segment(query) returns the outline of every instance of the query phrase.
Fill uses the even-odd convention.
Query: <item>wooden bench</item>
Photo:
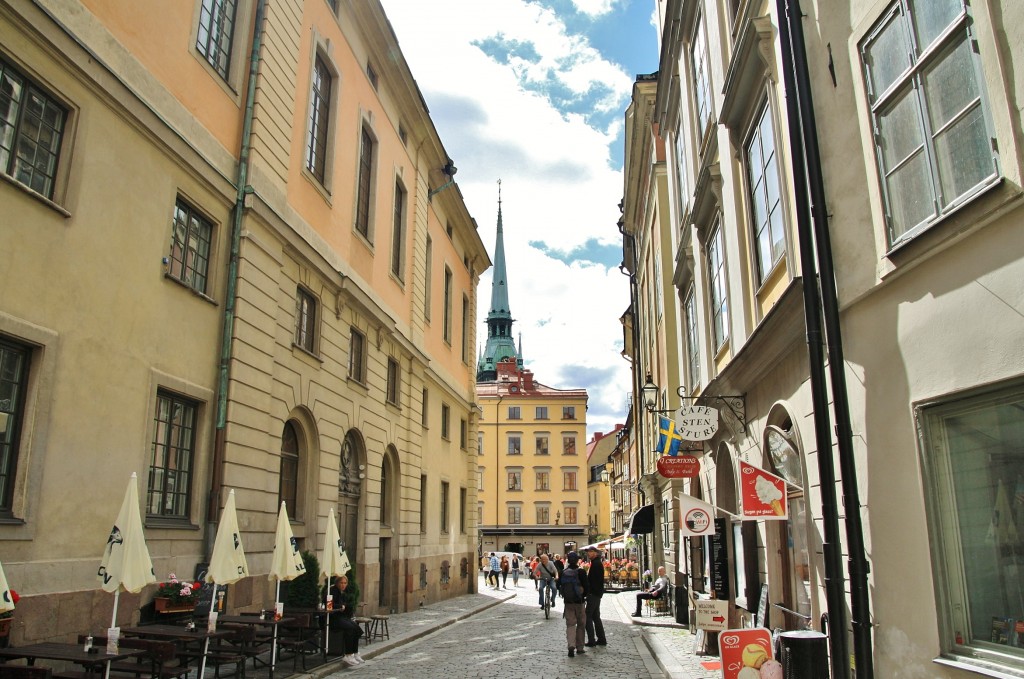
[[[131,677],[138,678],[146,676],[156,679],[178,679],[188,674],[189,668],[180,662],[175,644],[167,641],[122,637],[118,641],[119,647],[143,650],[144,654],[134,659],[112,662],[110,666],[110,676],[127,678]],[[104,636],[93,637],[93,644],[101,648],[106,646],[108,639]],[[78,644],[85,644],[86,635],[79,635]],[[60,679],[71,679],[68,675],[78,673],[61,673]]]
[[[313,615],[305,613],[298,613],[288,615],[294,618],[294,622],[279,627],[279,634],[277,642],[279,651],[293,653],[293,673],[297,670],[298,663],[301,658],[303,671],[306,671],[306,656],[310,654],[316,654],[320,652],[320,631],[319,618]]]

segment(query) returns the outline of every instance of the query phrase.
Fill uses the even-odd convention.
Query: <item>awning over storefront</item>
[[[625,539],[626,535],[620,535],[595,543],[583,547],[581,551],[584,551],[592,547],[596,547],[600,550],[613,549],[622,549],[625,545]]]
[[[654,528],[654,507],[652,503],[641,507],[632,514],[629,521],[629,528],[626,534],[635,535],[652,533]]]

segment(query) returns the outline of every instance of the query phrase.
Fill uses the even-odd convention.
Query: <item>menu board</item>
[[[715,522],[715,534],[709,537],[711,556],[711,585],[718,599],[729,600],[729,566],[727,536],[727,520],[719,517]]]
[[[199,618],[206,617],[212,609],[217,610],[218,614],[223,614],[226,607],[227,585],[217,585],[213,583],[207,583],[205,579],[210,564],[201,562],[196,565],[194,581],[202,583],[202,585],[193,615]],[[216,599],[217,606],[213,607]],[[220,597],[216,595],[222,593]]]

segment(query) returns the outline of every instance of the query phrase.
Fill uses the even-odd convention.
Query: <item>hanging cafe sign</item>
[[[675,412],[675,422],[678,432],[684,440],[699,441],[709,440],[717,433],[719,424],[719,415],[718,410],[707,406],[689,405],[683,405]]]

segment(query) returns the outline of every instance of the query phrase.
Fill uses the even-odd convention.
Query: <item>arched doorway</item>
[[[380,494],[380,513],[381,519],[379,531],[379,580],[378,605],[383,611],[399,609],[397,597],[399,590],[398,582],[400,570],[396,552],[396,539],[399,535],[399,510],[398,503],[401,473],[397,450],[389,445],[382,460]]]
[[[340,539],[354,567],[361,559],[359,540],[359,525],[358,521],[359,509],[365,475],[365,450],[360,435],[354,430],[350,430],[342,443],[339,476],[339,486],[338,509]]]

